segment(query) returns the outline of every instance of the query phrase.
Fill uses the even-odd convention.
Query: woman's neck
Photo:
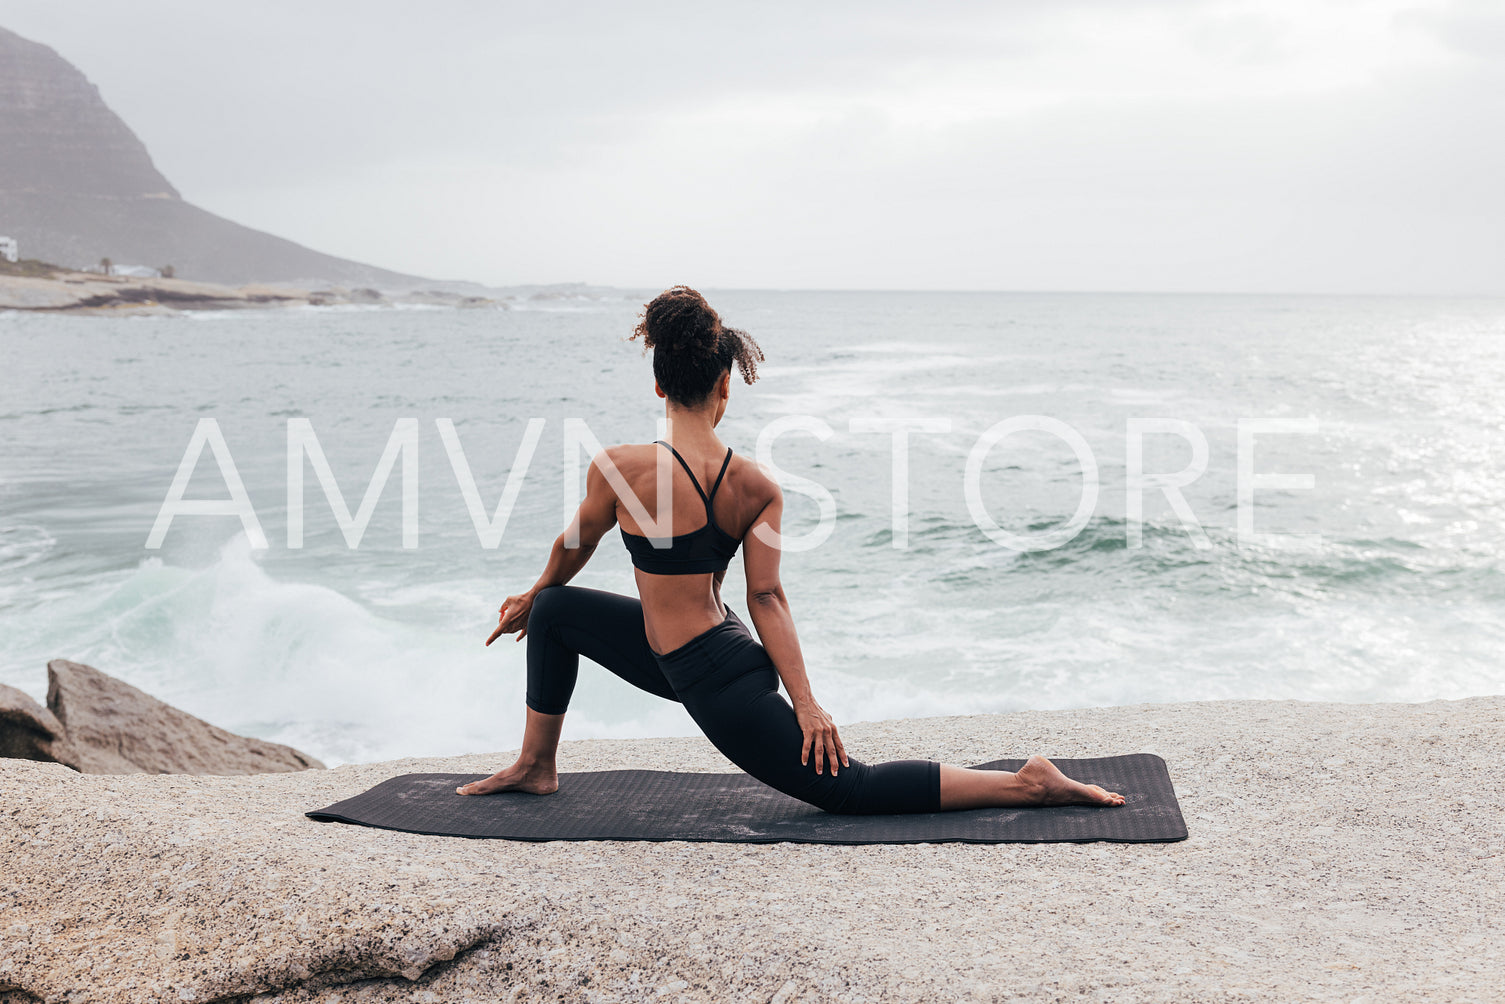
[[[719,442],[714,429],[713,413],[708,409],[688,409],[670,405],[665,408],[665,416],[668,430],[667,439],[684,443],[714,443]]]

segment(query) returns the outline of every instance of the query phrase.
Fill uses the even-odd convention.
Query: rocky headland
[[[179,276],[198,281],[227,284],[286,283],[314,279],[345,287],[406,288],[426,280],[315,251],[291,241],[227,220],[186,201],[154,164],[146,146],[104,100],[97,87],[56,51],[0,27],[0,234],[17,240],[21,257],[54,262],[72,268],[92,266],[104,259],[156,268],[171,264]]]

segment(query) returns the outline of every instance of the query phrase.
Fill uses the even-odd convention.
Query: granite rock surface
[[[333,770],[234,777],[80,775],[56,764],[0,760],[0,992],[3,1004],[254,1000],[255,1004],[486,1001],[1117,1001],[1497,1001],[1505,978],[1505,930],[1498,922],[1505,869],[1504,697],[1409,705],[1212,702],[869,723],[842,729],[849,750],[868,759],[926,757],[965,763],[1036,752],[1070,757],[1149,751],[1166,758],[1192,835],[1176,844],[822,846],[472,841],[313,822],[302,815],[400,772],[492,770],[510,760],[507,753],[342,766]],[[561,768],[731,769],[702,738],[566,742]]]

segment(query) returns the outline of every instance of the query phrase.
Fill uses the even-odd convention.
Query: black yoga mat
[[[430,835],[527,840],[669,840],[760,843],[779,842],[846,844],[966,842],[1165,842],[1183,840],[1188,835],[1164,760],[1150,753],[1103,758],[1052,760],[1067,776],[1123,793],[1127,803],[1120,807],[1071,806],[981,809],[919,814],[854,816],[829,814],[768,787],[745,774],[709,774],[638,770],[562,773],[558,792],[548,796],[509,792],[485,796],[458,796],[454,788],[487,775],[423,773],[393,777],[362,793],[306,815],[316,820],[345,822]],[[1018,770],[1024,760],[1002,760],[979,765],[980,769]]]

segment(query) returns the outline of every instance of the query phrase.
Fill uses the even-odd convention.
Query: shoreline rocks
[[[77,775],[56,764],[0,760],[0,988],[18,988],[6,1002],[315,1004],[477,1000],[870,1002],[1013,1001],[1488,1001],[1505,973],[1505,932],[1496,921],[1505,874],[1505,778],[1499,771],[1505,696],[1420,704],[1354,705],[1284,701],[1218,701],[851,724],[842,730],[849,751],[868,760],[926,757],[961,764],[1034,752],[1065,757],[1151,751],[1167,759],[1191,838],[1174,844],[828,846],[562,841],[535,843],[432,837],[308,820],[302,814],[409,771],[488,772],[511,760],[510,752],[341,766],[330,770],[231,777]],[[561,771],[639,768],[716,772],[732,769],[703,738],[567,741],[560,752]]]
[[[50,710],[38,704],[30,696],[16,688],[0,684],[0,757],[72,764],[75,756],[68,743],[63,725]]]
[[[199,310],[277,310],[293,308],[381,309],[444,309],[469,311],[560,310],[633,302],[644,292],[574,283],[540,286],[493,287],[464,281],[424,281],[383,287],[345,286],[313,278],[284,282],[233,286],[180,278],[142,278],[77,271],[29,259],[13,265],[0,260],[0,310],[79,316],[171,316]]]
[[[46,709],[15,688],[0,687],[0,756],[55,762],[84,774],[139,774],[241,775],[323,768],[323,763],[291,747],[231,733],[161,701],[90,666],[59,659],[48,663],[49,682]]]
[[[397,305],[443,307],[458,309],[509,309],[509,300],[442,289],[418,288],[402,291],[384,291],[369,287],[349,288],[329,285],[259,284],[232,286],[174,278],[138,278],[72,271],[31,262],[26,274],[12,274],[0,269],[0,309],[78,315],[169,315],[192,310],[269,309],[305,306],[337,306],[388,307]]]
[[[0,275],[0,311],[8,309],[58,313],[162,313],[185,309],[263,308],[294,305],[309,302],[309,292],[292,286],[252,285],[237,287],[172,278],[135,278],[58,270],[49,275]]]

